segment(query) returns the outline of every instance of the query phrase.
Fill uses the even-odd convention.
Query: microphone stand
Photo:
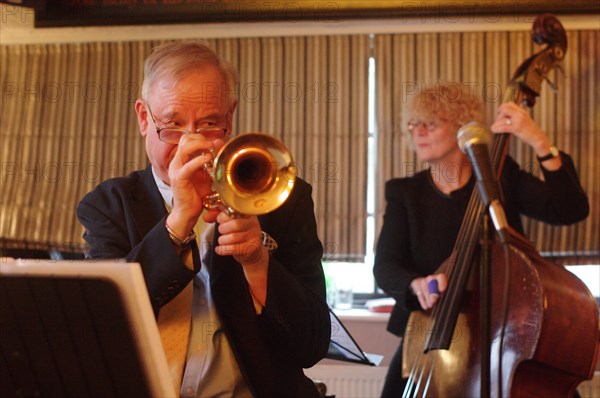
[[[480,256],[480,326],[481,362],[480,397],[485,398],[490,397],[490,385],[491,381],[490,372],[491,340],[490,332],[491,312],[491,278],[492,250],[494,239],[494,229],[490,227],[490,217],[486,211],[482,218],[482,238],[480,244],[481,251]]]

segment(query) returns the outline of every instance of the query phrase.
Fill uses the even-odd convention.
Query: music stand
[[[331,340],[326,358],[367,365],[378,366],[383,359],[382,355],[367,353],[362,350],[340,320],[330,308],[331,330]]]
[[[139,264],[108,260],[98,261],[64,261],[0,258],[0,396],[100,396],[104,397],[159,396],[175,396],[159,334]]]

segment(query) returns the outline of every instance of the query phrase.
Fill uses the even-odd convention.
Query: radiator
[[[384,381],[388,368],[386,367],[374,367],[362,365],[333,365],[317,365],[309,369],[305,369],[305,374],[313,380],[323,382],[327,387],[327,394],[335,395],[336,398],[376,398],[380,396]]]

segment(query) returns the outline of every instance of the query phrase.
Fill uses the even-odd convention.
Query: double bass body
[[[599,330],[598,325],[598,306],[586,286],[575,276],[560,266],[541,258],[535,249],[521,237],[513,235],[510,247],[510,272],[505,273],[504,251],[498,242],[492,248],[491,330],[490,391],[492,397],[571,397],[581,380],[591,378],[598,355]],[[423,312],[414,312],[410,318],[404,344],[405,376],[408,376],[408,366],[417,363],[423,373],[415,382],[415,387],[409,396],[452,397],[479,397],[481,384],[481,353],[479,305],[479,264],[474,262],[467,289],[464,293],[449,349],[423,352],[423,344],[429,332],[430,316]],[[508,299],[508,310],[504,319],[503,297],[505,288],[510,288]]]

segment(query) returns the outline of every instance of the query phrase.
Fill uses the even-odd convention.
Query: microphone
[[[477,185],[482,202],[488,209],[495,228],[502,243],[505,243],[508,235],[508,224],[501,200],[500,190],[494,178],[492,163],[490,157],[489,148],[490,134],[485,127],[476,122],[471,122],[461,127],[458,132],[457,137],[460,150],[468,156],[477,179]]]

